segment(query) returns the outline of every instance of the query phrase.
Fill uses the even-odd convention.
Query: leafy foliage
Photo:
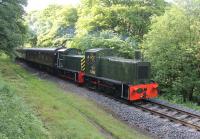
[[[88,33],[92,33],[104,30],[113,30],[114,32],[124,36],[124,37],[129,36],[136,38],[139,40],[141,40],[144,34],[147,33],[150,22],[150,17],[153,15],[159,15],[164,11],[165,3],[163,0],[143,1],[130,1],[102,0],[98,0],[94,1],[88,0],[83,0],[82,3],[81,7],[79,9],[79,16],[80,14],[77,24],[77,34],[83,35]]]
[[[200,46],[200,34],[199,30],[200,24],[200,16],[199,12],[200,6],[200,1],[188,0],[184,0],[184,5],[180,4],[178,0],[176,5],[168,9],[163,16],[155,17],[152,22],[151,31],[145,36],[145,40],[143,44],[145,55],[148,60],[150,60],[153,66],[155,80],[159,81],[163,92],[165,92],[169,97],[178,96],[182,96],[184,101],[188,100],[192,100],[194,95],[198,96],[200,87],[200,68],[199,54]]]
[[[135,43],[132,38],[127,38],[126,40],[122,40],[120,36],[117,36],[114,32],[110,31],[102,31],[102,32],[91,35],[79,36],[74,39],[70,44],[71,48],[72,47],[78,48],[84,51],[90,48],[110,48],[114,49],[118,51],[120,56],[126,57],[129,58],[133,58],[134,55],[133,54],[134,49],[138,49],[136,41]]]
[[[22,16],[24,13],[23,6],[27,5],[26,4],[26,0],[14,0],[16,1],[10,0],[3,1],[4,2],[0,3],[0,43],[0,52],[4,52],[10,55],[12,54],[13,47],[14,48],[23,45],[24,40],[26,32],[26,29],[23,22]]]
[[[76,36],[70,44],[71,47],[75,47],[80,48],[83,50],[90,48],[99,47],[113,48],[119,51],[120,55],[129,58],[133,58],[133,53],[134,49],[139,49],[138,45],[141,41],[144,34],[148,32],[149,27],[150,23],[150,19],[152,15],[159,15],[163,13],[166,3],[162,0],[143,2],[145,1],[123,1],[101,0],[82,0],[82,4],[78,9],[78,13],[79,17],[76,26]]]
[[[77,20],[77,12],[75,8],[68,6],[67,6],[50,5],[50,6],[42,11],[34,11],[30,13],[29,14],[27,18],[28,21],[30,26],[29,41],[33,46],[44,47],[59,46],[65,44],[66,41],[71,39],[74,35],[75,29],[75,23]]]
[[[104,0],[83,0],[80,6],[76,10],[76,8],[54,5],[49,6],[49,7],[42,11],[35,11],[29,14],[27,19],[30,25],[29,41],[32,46],[43,47],[59,46],[68,42],[69,46],[67,47],[75,47],[80,48],[83,50],[90,48],[97,47],[104,47],[113,48],[120,51],[120,54],[129,58],[133,57],[132,55],[134,48],[138,48],[137,46],[141,41],[144,35],[148,30],[150,22],[150,17],[153,15],[160,15],[164,10],[166,3],[162,0],[155,0],[146,2],[142,1],[125,2]],[[103,34],[109,34],[114,37],[104,38]]]

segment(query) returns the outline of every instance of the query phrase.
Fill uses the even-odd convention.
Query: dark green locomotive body
[[[60,50],[59,52],[58,50],[58,62],[59,60],[58,68],[62,69],[66,69],[76,71],[81,71],[83,67],[81,66],[81,62],[83,58],[84,60],[84,55],[81,55],[81,51],[78,49],[74,48],[70,48],[64,51]]]
[[[78,71],[82,71],[83,69],[83,67],[81,65],[81,60],[84,59],[84,55],[67,55],[69,56],[65,56],[64,59],[63,67],[64,69],[68,69]]]
[[[112,49],[108,49],[99,48],[95,49],[91,49],[87,51],[85,55],[86,59],[86,72],[85,70],[86,75],[100,77],[100,78],[109,79],[122,82],[122,83],[129,84],[135,84],[139,82],[143,82],[145,83],[148,79],[149,81],[150,73],[150,63],[148,62],[144,62],[140,60],[124,59],[125,58],[116,57]]]
[[[124,83],[130,84],[134,84],[138,82],[139,81],[143,81],[143,82],[149,79],[150,69],[150,63],[148,62],[144,62],[127,59],[115,57],[103,57],[101,58],[100,59],[100,66],[99,64],[100,70],[100,74],[98,74],[102,77],[107,78],[114,80],[120,81]]]

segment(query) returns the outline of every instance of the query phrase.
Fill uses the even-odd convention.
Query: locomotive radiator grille
[[[85,71],[85,58],[84,56],[81,60],[81,70],[84,71]]]
[[[139,66],[138,69],[138,79],[148,79],[149,77],[149,67],[147,66]]]

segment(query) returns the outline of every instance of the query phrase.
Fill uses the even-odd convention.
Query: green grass
[[[49,137],[47,132],[43,126],[42,122],[34,115],[33,116],[33,112],[29,110],[29,109],[24,103],[13,91],[7,84],[3,82],[1,76],[0,77],[0,138],[3,139],[22,139],[20,138],[29,139],[38,139],[45,138]]]
[[[14,91],[16,95],[20,96],[26,103],[21,106],[28,105],[26,108],[31,108],[37,116],[37,118],[31,114],[33,118],[33,125],[35,130],[37,130],[32,133],[37,133],[38,137],[34,137],[38,139],[41,135],[41,138],[63,139],[67,138],[74,139],[96,139],[106,138],[108,137],[102,132],[102,128],[116,138],[120,138],[129,139],[129,138],[138,139],[149,138],[129,127],[125,124],[116,119],[110,114],[107,113],[96,105],[94,102],[89,101],[86,99],[73,93],[67,93],[60,89],[57,85],[52,82],[45,80],[40,79],[34,75],[27,72],[24,69],[17,65],[12,63],[8,58],[0,58],[0,72],[5,83]],[[8,133],[12,128],[10,127],[6,129]],[[3,135],[7,135],[6,131]],[[0,131],[0,138],[2,132]],[[23,106],[22,109],[26,109]],[[25,128],[24,130],[30,130]],[[0,124],[0,128],[1,130],[1,123]],[[13,122],[13,127],[15,124]]]

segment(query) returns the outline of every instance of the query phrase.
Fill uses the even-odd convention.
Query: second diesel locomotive
[[[19,56],[18,57],[32,65],[34,65],[47,71],[53,72],[58,75],[73,81],[81,85],[85,85],[90,88],[105,91],[111,95],[125,99],[130,101],[134,101],[142,99],[150,98],[154,98],[158,96],[158,84],[150,80],[150,63],[141,60],[140,56],[134,60],[130,59],[125,59],[117,56],[115,52],[111,49],[105,48],[96,48],[88,50],[82,55],[80,50],[75,48],[25,48],[23,49],[18,49]]]

